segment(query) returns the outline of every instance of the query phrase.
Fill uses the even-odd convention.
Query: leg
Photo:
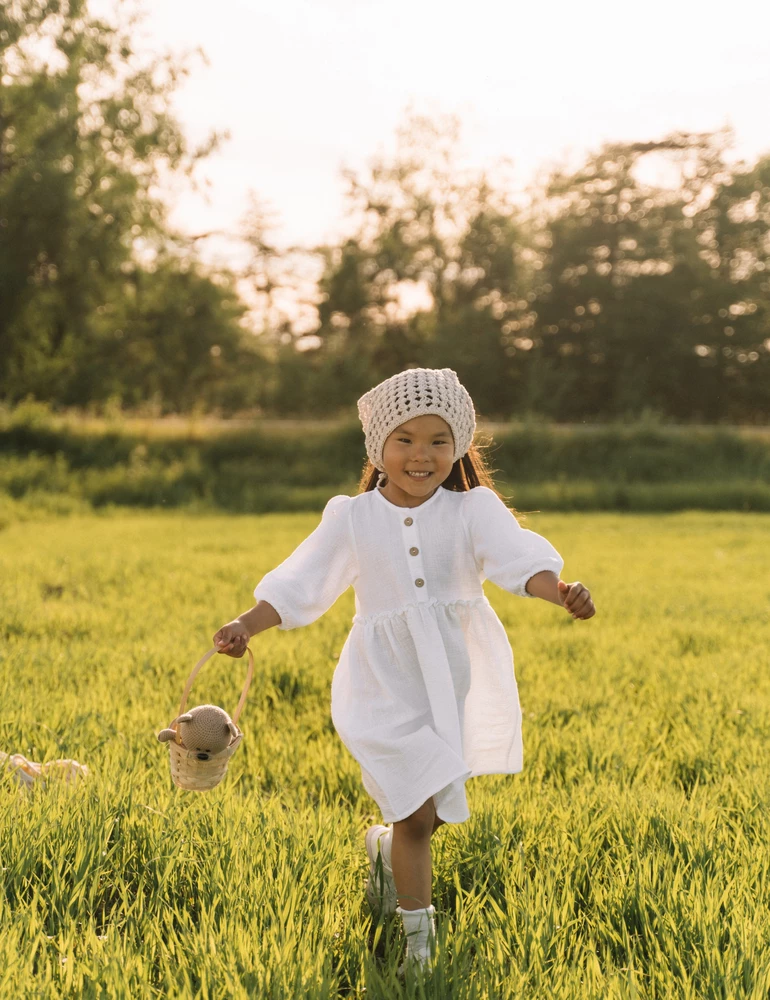
[[[430,798],[414,813],[402,821],[394,822],[391,849],[391,865],[397,889],[398,905],[405,910],[421,909],[431,905],[431,884],[432,880],[430,842],[437,818],[433,802]]]

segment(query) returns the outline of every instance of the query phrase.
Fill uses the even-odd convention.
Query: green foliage
[[[203,795],[177,790],[171,782],[167,749],[154,737],[176,714],[185,681],[219,626],[250,605],[253,586],[315,525],[315,516],[199,517],[143,513],[108,519],[89,517],[12,526],[0,551],[0,695],[4,706],[1,749],[41,761],[73,757],[93,771],[78,789],[56,783],[22,792],[8,773],[0,773],[0,982],[3,995],[58,997],[268,997],[508,1000],[524,996],[577,1000],[764,999],[770,988],[767,741],[770,736],[770,683],[765,665],[770,590],[753,569],[770,558],[770,521],[761,515],[691,513],[649,517],[549,515],[535,524],[566,556],[565,578],[586,581],[598,605],[595,619],[578,623],[547,602],[520,600],[487,583],[486,590],[511,638],[524,717],[525,764],[519,776],[480,776],[467,782],[471,819],[438,829],[431,846],[440,961],[432,982],[398,985],[395,974],[405,946],[399,920],[375,925],[365,904],[365,828],[380,817],[329,718],[328,686],[354,610],[351,590],[323,618],[304,629],[266,632],[252,639],[257,672],[240,722],[246,736],[219,787]],[[193,687],[192,704],[210,701],[235,709],[247,662],[216,655],[204,668]]]
[[[770,303],[770,244],[765,240],[770,226],[770,158],[764,156],[752,169],[727,168],[728,131],[703,136],[675,133],[656,143],[607,144],[575,174],[553,173],[544,194],[560,208],[542,236],[543,264],[536,281],[537,343],[541,348],[533,357],[543,411],[570,420],[589,412],[599,419],[641,411],[645,405],[676,419],[753,421],[769,412],[767,318]],[[684,166],[681,186],[671,192],[640,183],[635,171],[648,154],[664,155]],[[713,197],[703,198],[711,185]]]
[[[398,130],[396,154],[376,157],[361,175],[347,170],[349,222],[344,238],[324,246],[280,248],[267,237],[268,223],[256,197],[238,232],[249,263],[237,272],[205,268],[196,255],[197,237],[173,233],[155,192],[162,177],[192,178],[195,166],[224,136],[215,132],[197,149],[191,148],[171,110],[171,95],[189,69],[186,56],[141,59],[125,4],[116,4],[115,24],[91,14],[85,0],[15,0],[0,11],[0,397],[12,403],[31,396],[63,406],[153,407],[156,412],[336,416],[374,384],[407,367],[452,367],[486,419],[631,420],[651,409],[671,420],[764,424],[770,411],[770,155],[750,164],[729,161],[730,129],[704,134],[675,132],[651,142],[606,143],[573,172],[558,167],[531,188],[528,205],[514,204],[503,181],[458,168],[459,119],[410,115]],[[680,173],[673,189],[644,183],[638,172],[648,156],[662,157]],[[248,285],[263,317],[257,321],[238,294]],[[296,304],[293,317],[278,305],[284,296]]]
[[[240,320],[245,311],[228,276],[205,273],[189,248],[168,229],[165,208],[153,192],[162,174],[191,174],[196,163],[216,146],[221,137],[214,133],[199,149],[191,149],[169,107],[170,96],[187,70],[186,62],[163,56],[140,66],[131,37],[132,23],[111,24],[90,14],[84,1],[20,0],[0,12],[0,394],[11,402],[32,395],[66,404],[115,399],[129,406],[156,398],[162,411],[195,408],[203,399],[210,408],[229,398],[237,405],[253,405],[254,397],[232,387],[234,371],[252,354],[244,348]]]
[[[455,167],[452,149],[458,138],[457,120],[436,124],[415,116],[400,132],[396,155],[375,158],[367,175],[350,176],[349,201],[358,229],[341,247],[325,247],[318,332],[330,360],[353,354],[371,360],[371,378],[351,384],[351,395],[408,366],[453,367],[469,390],[480,413],[501,420],[533,413],[560,421],[637,417],[648,408],[674,419],[763,423],[770,411],[770,341],[767,317],[770,313],[770,157],[764,155],[752,166],[726,162],[729,130],[703,135],[673,133],[657,142],[607,143],[574,172],[556,169],[535,188],[527,208],[513,207],[484,175],[470,183]],[[642,183],[635,172],[647,155],[664,156],[681,170],[681,182],[674,190]],[[408,282],[422,282],[433,304],[409,316],[398,309],[399,291]]]
[[[189,421],[179,426],[149,422],[72,420],[54,415],[45,405],[28,403],[0,414],[0,523],[31,516],[37,507],[50,511],[52,503],[63,511],[120,506],[179,506],[236,512],[319,511],[334,493],[356,493],[366,458],[359,421],[258,422],[244,427]],[[667,511],[689,509],[770,511],[770,441],[766,435],[726,427],[706,428],[667,426],[648,420],[635,425],[557,426],[535,423],[495,426],[489,458],[498,487],[518,510],[612,510]]]

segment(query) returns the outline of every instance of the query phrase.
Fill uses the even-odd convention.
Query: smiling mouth
[[[432,475],[432,472],[416,473],[407,471],[407,475],[411,478],[418,480],[424,480],[428,478]]]

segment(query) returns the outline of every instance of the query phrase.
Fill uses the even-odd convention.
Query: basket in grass
[[[244,735],[237,725],[253,675],[254,661],[252,650],[247,646],[249,661],[245,683],[232,720],[223,709],[213,705],[202,705],[186,713],[187,699],[196,676],[205,662],[218,651],[214,647],[202,657],[193,669],[187,681],[182,697],[179,714],[165,730],[158,734],[158,740],[169,743],[171,778],[178,787],[192,791],[206,791],[215,787],[224,777],[231,757],[242,741]]]

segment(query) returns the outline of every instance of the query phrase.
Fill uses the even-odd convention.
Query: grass
[[[0,533],[0,749],[40,760],[74,757],[93,771],[76,789],[52,783],[23,792],[7,772],[0,777],[0,997],[265,998],[429,997],[498,1000],[513,998],[649,998],[766,999],[770,994],[770,779],[767,764],[770,712],[768,660],[770,519],[762,514],[683,512],[663,515],[533,514],[528,525],[550,538],[565,557],[564,579],[586,582],[599,609],[595,619],[578,623],[552,604],[518,599],[489,583],[484,586],[511,638],[524,715],[525,770],[520,775],[476,777],[467,786],[471,817],[465,824],[442,827],[433,838],[434,892],[441,958],[432,980],[399,985],[395,975],[405,947],[399,922],[372,922],[365,900],[364,829],[380,817],[329,718],[329,682],[354,610],[351,590],[321,619],[302,630],[267,632],[251,640],[258,668],[241,721],[246,736],[221,784],[208,794],[187,793],[172,786],[166,749],[154,737],[175,716],[185,680],[219,626],[250,606],[253,586],[316,525],[318,515],[221,516],[151,511],[17,521]],[[218,655],[204,665],[190,702],[212,701],[234,711],[247,662]]]
[[[355,492],[366,461],[363,433],[357,415],[334,421],[206,421],[195,417],[158,420],[55,415],[43,404],[27,403],[10,410],[0,405],[0,526],[46,512],[97,511],[115,507],[172,508],[194,512],[206,509],[242,514],[321,512],[329,495]],[[649,418],[631,423],[556,425],[542,422],[495,424],[479,421],[477,443],[482,446],[500,487],[519,510],[672,512],[692,509],[770,513],[770,430],[757,427],[670,425]]]

